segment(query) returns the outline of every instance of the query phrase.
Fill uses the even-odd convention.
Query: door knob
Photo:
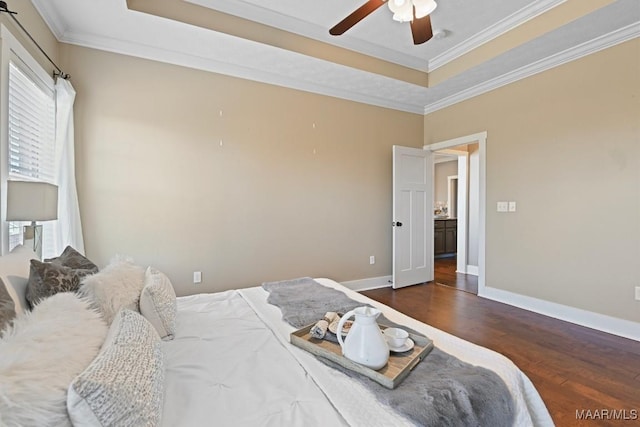
[[[402,227],[403,223],[402,225],[402,222],[393,222],[392,224],[393,226]]]

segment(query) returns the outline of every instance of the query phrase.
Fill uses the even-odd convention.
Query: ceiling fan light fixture
[[[412,0],[415,7],[415,15],[417,19],[422,18],[432,13],[437,7],[437,3],[433,0]]]
[[[413,4],[411,0],[389,0],[388,3],[389,8],[394,14],[393,19],[400,22],[410,22],[413,18]]]
[[[362,5],[329,30],[329,33],[334,36],[341,35],[382,6],[386,3],[393,14],[393,20],[401,22],[409,22],[414,45],[419,45],[428,41],[433,38],[431,19],[429,15],[437,6],[434,0],[368,0]]]

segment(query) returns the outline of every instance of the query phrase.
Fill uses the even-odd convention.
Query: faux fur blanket
[[[320,360],[362,383],[371,390],[379,401],[393,408],[400,414],[418,425],[425,426],[458,426],[462,427],[477,426],[512,426],[514,421],[513,399],[506,385],[497,374],[487,369],[466,363],[438,349],[434,348],[395,389],[390,390],[373,381],[368,378],[321,358]],[[280,308],[284,320],[295,328],[301,328],[311,324],[322,318],[327,311],[346,312],[363,304],[347,297],[343,292],[320,285],[310,278],[302,278],[287,281],[263,283],[262,287],[269,292],[268,302]]]

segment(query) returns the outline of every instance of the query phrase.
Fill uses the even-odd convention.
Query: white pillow
[[[162,339],[167,340],[173,339],[176,327],[176,295],[173,287],[168,277],[161,272],[149,266],[145,273],[145,285],[140,296],[140,312],[154,327]]]
[[[67,407],[70,418],[74,426],[159,426],[161,417],[164,388],[164,361],[159,337],[152,325],[140,314],[124,308],[116,314],[102,349],[93,362],[69,386],[67,397]]]
[[[27,312],[29,307],[26,298],[26,289],[30,271],[30,259],[37,259],[37,255],[30,247],[22,245],[17,245],[10,253],[0,257],[0,278],[4,283],[9,294],[14,301],[16,314]]]
[[[139,312],[139,298],[144,285],[145,271],[143,267],[135,265],[131,259],[120,257],[115,257],[110,264],[97,273],[86,277],[82,280],[79,292],[93,302],[94,306],[101,312],[108,325],[111,323],[115,315],[120,309],[125,308]]]
[[[106,336],[108,328],[98,313],[90,308],[90,304],[72,293],[60,293],[40,302],[32,311],[17,316],[0,340],[0,425],[39,426],[64,426],[70,423],[66,408],[66,400],[67,388],[74,378],[88,366],[98,353]]]

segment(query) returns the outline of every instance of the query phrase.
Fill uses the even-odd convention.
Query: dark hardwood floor
[[[474,294],[478,294],[478,280],[477,276],[470,275],[466,274],[456,273],[456,256],[452,257],[436,258],[434,261],[434,279],[436,283]]]
[[[558,320],[483,298],[445,286],[439,286],[431,282],[395,290],[388,288],[365,291],[364,295],[379,301],[423,322],[462,338],[501,353],[511,359],[531,380],[541,395],[557,426],[623,426],[640,425],[640,343]],[[631,418],[634,410],[638,417],[633,420],[577,420],[576,410],[626,410],[626,415]]]

